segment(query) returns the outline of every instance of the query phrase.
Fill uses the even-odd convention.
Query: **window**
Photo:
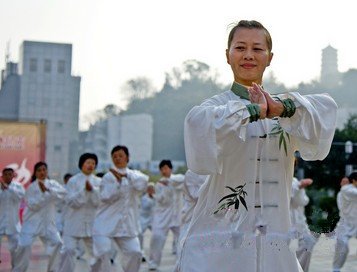
[[[65,71],[65,62],[64,60],[60,60],[58,61],[57,72],[63,74]]]
[[[51,64],[51,60],[49,59],[45,59],[44,62],[44,72],[46,73],[50,73],[51,71],[51,67],[52,69]]]
[[[37,70],[37,59],[33,58],[30,59],[30,64],[29,68],[30,72],[36,72]]]

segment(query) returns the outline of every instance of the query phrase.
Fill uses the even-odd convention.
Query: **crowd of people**
[[[21,185],[11,182],[12,169],[4,169],[0,198],[1,204],[1,222],[0,235],[8,236],[14,272],[25,272],[29,264],[32,242],[39,236],[45,244],[49,256],[48,271],[70,272],[75,270],[76,257],[80,257],[85,246],[89,254],[88,262],[92,271],[109,271],[114,262],[117,246],[122,253],[120,264],[125,272],[138,272],[142,262],[147,260],[150,271],[159,270],[164,246],[169,232],[173,234],[172,253],[177,255],[175,272],[297,272],[308,271],[312,251],[319,237],[309,230],[303,210],[309,201],[304,189],[312,183],[311,179],[298,180],[294,178],[295,151],[299,151],[304,160],[322,160],[328,155],[335,130],[337,105],[328,94],[303,95],[293,92],[272,96],[262,85],[264,71],[273,59],[271,35],[260,22],[243,20],[237,23],[229,33],[225,59],[232,69],[234,80],[231,89],[207,99],[190,110],[185,119],[184,130],[185,151],[188,170],[185,175],[172,173],[173,166],[170,160],[162,160],[159,166],[162,178],[154,184],[149,182],[149,177],[140,171],[128,169],[129,151],[126,146],[115,146],[111,153],[113,167],[100,178],[94,173],[98,162],[96,154],[86,153],[79,158],[79,173],[69,178],[64,187],[47,177],[47,164],[40,162],[35,165],[33,182],[25,192]],[[349,184],[342,187],[338,199],[341,219],[336,228],[336,245],[333,272],[339,272],[348,255],[348,240],[357,235],[356,213],[357,193],[356,172],[347,177]],[[27,204],[21,231],[18,227],[17,207],[23,196]],[[144,231],[151,230],[151,241],[148,255],[143,254]],[[60,207],[62,217],[56,219],[56,207]],[[293,240],[297,241],[296,251],[291,245]]]
[[[180,243],[187,234],[193,215],[202,185],[208,180],[208,176],[198,174],[188,169],[185,175],[172,173],[172,164],[170,160],[162,160],[159,165],[161,177],[157,183],[148,182],[149,177],[141,172],[127,168],[129,160],[129,150],[124,146],[115,146],[112,151],[113,167],[104,175],[94,173],[98,162],[96,154],[86,153],[79,158],[79,173],[75,175],[66,174],[63,179],[63,185],[47,176],[47,163],[39,162],[35,165],[32,182],[25,191],[23,185],[13,180],[14,172],[11,168],[3,168],[0,195],[0,235],[7,237],[11,260],[12,271],[27,271],[31,257],[31,247],[36,237],[40,238],[45,246],[48,257],[48,271],[75,271],[76,260],[88,252],[87,260],[92,271],[111,271],[110,267],[114,264],[118,247],[122,253],[122,259],[118,262],[124,271],[139,271],[142,262],[148,261],[149,270],[155,271],[159,268],[163,249],[169,230],[173,235],[172,254],[179,256],[181,249]],[[336,242],[333,266],[333,271],[340,271],[346,261],[349,239],[357,236],[357,172],[353,172],[349,177],[344,177],[341,181],[341,189],[337,196],[337,202],[340,213],[340,220],[335,230]],[[293,177],[290,203],[291,239],[297,238],[296,256],[304,272],[308,272],[312,253],[320,234],[311,232],[308,226],[304,209],[310,200],[304,190],[314,182],[310,179],[299,180]],[[148,257],[144,254],[143,243],[144,235],[147,230],[152,231]],[[24,199],[26,203],[22,226],[19,219],[19,204]]]

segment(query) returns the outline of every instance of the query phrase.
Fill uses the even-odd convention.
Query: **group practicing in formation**
[[[263,74],[273,59],[271,35],[260,22],[241,20],[229,32],[225,59],[232,69],[234,80],[230,89],[205,100],[188,112],[184,124],[184,138],[187,169],[186,174],[174,174],[171,160],[162,160],[158,166],[162,177],[155,183],[149,182],[149,176],[128,166],[130,156],[128,148],[122,145],[115,146],[111,153],[113,165],[106,173],[96,175],[97,155],[85,152],[78,160],[79,173],[70,177],[66,175],[64,185],[48,177],[46,163],[40,162],[35,165],[33,181],[25,191],[21,184],[12,181],[13,169],[3,169],[0,197],[0,234],[8,237],[14,272],[24,272],[28,268],[31,252],[31,245],[36,237],[40,237],[49,256],[48,271],[71,272],[75,270],[76,260],[82,256],[85,248],[87,253],[86,257],[92,271],[109,272],[112,265],[120,265],[125,272],[138,272],[143,261],[148,263],[149,270],[154,271],[160,268],[163,250],[169,231],[173,234],[172,254],[176,255],[175,272],[308,272],[313,249],[320,235],[310,231],[305,216],[304,207],[310,202],[304,189],[312,184],[312,179],[294,179],[296,152],[306,161],[323,160],[329,153],[335,130],[337,106],[334,100],[327,94],[300,95],[297,91],[275,95],[269,93],[263,86]],[[337,201],[340,212],[340,220],[336,228],[336,245],[332,271],[339,272],[346,260],[349,239],[357,236],[357,172],[353,173],[341,181],[341,188]],[[24,197],[26,205],[21,230],[18,215],[18,206]],[[149,251],[144,254],[144,233],[151,230]],[[122,254],[116,259],[118,248]]]

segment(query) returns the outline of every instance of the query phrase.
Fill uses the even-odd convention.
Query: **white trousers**
[[[20,233],[18,244],[15,254],[16,263],[12,272],[25,272],[29,265],[31,254],[31,247],[34,240],[38,235],[25,233]],[[41,236],[41,240],[51,247],[53,250],[49,256],[49,260],[48,264],[47,271],[56,271],[57,269],[58,263],[57,263],[62,242],[61,238],[58,232],[52,233],[48,232],[45,236]]]
[[[19,236],[17,232],[16,234],[12,234],[4,235],[6,234],[0,235],[0,248],[1,246],[1,241],[3,236],[6,236],[8,241],[8,249],[10,253],[11,257],[11,267],[14,268],[14,264],[17,263],[16,257],[15,254],[16,249],[18,244],[18,240]]]
[[[78,243],[82,240],[89,253],[90,257],[89,264],[92,272],[101,271],[97,269],[98,265],[98,260],[94,257],[93,250],[93,246],[92,237],[77,237],[64,235],[63,239],[64,241],[64,245],[61,251],[60,262],[59,268],[58,272],[74,272],[75,268],[76,256],[76,251],[78,247]]]
[[[333,263],[333,271],[335,272],[339,272],[343,266],[347,258],[349,251],[348,243],[350,238],[355,237],[357,238],[357,225],[353,223],[346,221],[348,220],[341,219],[337,225],[336,230],[336,238],[335,251]]]
[[[299,246],[296,252],[297,257],[302,268],[304,272],[308,272],[312,254],[313,249],[318,240],[319,239],[310,233],[304,233],[302,237],[299,240]]]
[[[114,241],[121,250],[124,256],[124,263],[122,266],[124,272],[138,272],[140,268],[142,255],[141,251],[140,244],[138,237],[110,237],[94,235],[93,238],[93,245],[94,255],[100,260],[98,266],[98,271],[105,272],[110,270],[110,264],[109,260],[112,254],[113,249],[112,242]]]
[[[153,227],[152,235],[150,243],[150,247],[149,266],[151,268],[158,268],[160,265],[162,256],[162,252],[166,241],[169,230],[170,230],[174,233],[175,246],[177,246],[178,236],[179,238],[180,232],[180,227],[173,227],[166,229],[157,228]]]

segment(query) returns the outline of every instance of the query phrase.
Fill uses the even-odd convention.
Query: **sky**
[[[173,67],[180,67],[185,60],[194,59],[205,63],[218,73],[220,82],[229,84],[234,79],[225,58],[226,43],[230,24],[245,19],[260,21],[268,29],[272,36],[274,57],[270,67],[265,71],[273,72],[278,81],[289,87],[296,87],[298,83],[319,79],[321,60],[321,50],[330,44],[338,50],[339,71],[344,72],[351,68],[357,68],[357,37],[356,32],[357,18],[353,0],[332,1],[328,0],[301,0],[297,1],[275,0],[240,1],[236,0],[112,0],[0,0],[0,69],[4,68],[7,42],[10,46],[10,60],[17,62],[19,58],[19,47],[24,40],[69,43],[73,44],[72,61],[72,75],[81,76],[81,90],[80,117],[83,122],[83,117],[112,103],[124,107],[126,103],[120,92],[126,81],[143,76],[151,79],[155,87],[160,91],[165,77],[165,72],[170,72]]]

